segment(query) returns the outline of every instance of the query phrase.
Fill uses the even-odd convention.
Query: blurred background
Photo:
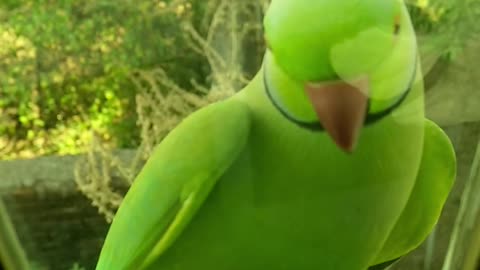
[[[0,246],[0,257],[7,270],[38,269],[93,269],[108,226],[125,192],[154,146],[184,117],[198,108],[232,95],[248,82],[260,67],[264,51],[264,44],[261,21],[269,1],[265,0],[94,0],[1,0],[0,5],[0,160]],[[393,269],[458,270],[477,270],[480,251],[480,147],[480,23],[480,0],[412,0],[407,2],[417,34],[426,88],[426,115],[445,129],[454,143],[459,161],[457,181],[437,229],[419,249],[399,262]]]

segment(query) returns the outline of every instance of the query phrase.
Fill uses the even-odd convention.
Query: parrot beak
[[[305,88],[306,93],[310,100],[321,124],[339,148],[348,153],[352,153],[355,148],[357,140],[365,118],[368,100],[368,81],[366,77],[361,78],[351,82],[337,81],[317,83],[306,83]]]

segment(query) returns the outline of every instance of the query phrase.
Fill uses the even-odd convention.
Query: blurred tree
[[[135,130],[135,88],[129,77],[135,70],[152,68],[161,65],[175,81],[184,86],[188,86],[191,78],[203,83],[209,70],[202,68],[206,63],[197,53],[186,46],[180,23],[191,15],[191,5],[173,6],[167,1],[75,1],[71,0],[53,1],[10,1],[1,3],[0,26],[0,150],[4,157],[27,157],[35,155],[57,153],[61,154],[74,153],[84,150],[89,141],[87,134],[94,129],[104,140],[120,147],[128,147],[138,144],[138,134]]]

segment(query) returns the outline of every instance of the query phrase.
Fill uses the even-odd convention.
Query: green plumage
[[[156,149],[130,189],[115,218],[108,234],[96,270],[186,270],[195,269],[238,270],[283,269],[364,270],[371,266],[403,256],[421,243],[436,223],[453,181],[455,173],[455,159],[449,140],[437,126],[424,118],[423,89],[420,70],[406,78],[410,83],[406,98],[390,112],[380,119],[363,127],[355,151],[349,155],[337,147],[325,131],[312,131],[296,123],[285,114],[311,116],[311,106],[303,114],[295,109],[304,107],[304,91],[295,88],[297,80],[288,77],[288,72],[271,77],[273,97],[267,94],[268,80],[263,76],[278,67],[275,61],[265,61],[262,69],[247,87],[229,99],[206,107],[192,114],[170,133]],[[282,0],[275,0],[272,4],[273,9],[282,9]],[[392,106],[393,102],[381,100],[382,106]],[[368,0],[371,5],[385,0]],[[288,56],[279,61],[288,64]],[[406,61],[405,65],[419,65]],[[274,43],[272,57],[276,56]],[[370,103],[376,102],[373,94]],[[406,35],[411,33],[406,26]],[[391,64],[394,69],[402,68]]]

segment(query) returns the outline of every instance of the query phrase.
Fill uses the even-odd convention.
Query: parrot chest
[[[423,110],[413,117],[413,122],[405,123],[389,117],[376,124],[363,129],[357,149],[351,156],[341,152],[325,133],[304,130],[286,121],[277,114],[272,114],[273,108],[253,114],[251,133],[246,147],[218,181],[195,216],[174,244],[158,262],[158,269],[286,269],[363,270],[367,268],[384,243],[407,201],[416,179],[422,153],[423,137]],[[186,255],[190,260],[182,260]]]
[[[255,254],[263,254],[259,261],[277,258],[282,254],[289,254],[290,260],[286,265],[303,265],[304,269],[321,266],[325,269],[355,269],[355,265],[366,265],[373,254],[379,250],[407,201],[415,181],[420,159],[423,140],[423,127],[414,125],[403,126],[395,122],[386,120],[378,125],[365,128],[355,154],[349,155],[338,150],[325,133],[307,131],[279,125],[269,127],[268,123],[260,123],[261,128],[253,130],[249,144],[237,160],[221,179],[213,191],[207,207],[221,208],[225,216],[232,215],[228,220],[232,230],[229,235],[237,235],[242,246],[254,246]]]

